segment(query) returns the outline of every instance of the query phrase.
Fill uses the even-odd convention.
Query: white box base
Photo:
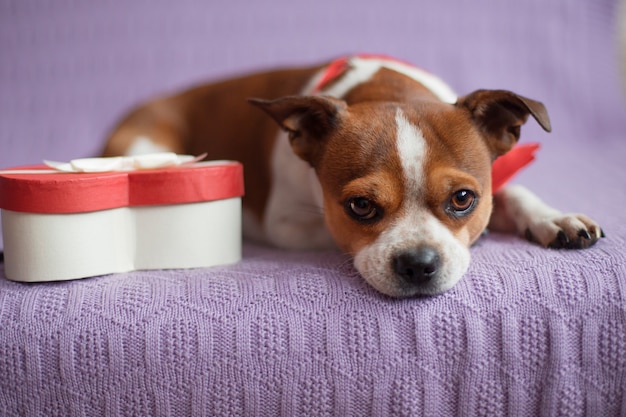
[[[68,280],[142,269],[169,269],[205,267],[238,262],[241,258],[241,199],[237,197],[223,200],[195,203],[155,206],[127,207],[79,214],[37,214],[2,210],[2,225],[5,261],[5,274],[10,280],[28,282]]]

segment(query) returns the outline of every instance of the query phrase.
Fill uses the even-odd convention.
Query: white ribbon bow
[[[71,160],[70,162],[60,162],[44,160],[44,164],[59,172],[90,173],[121,171],[147,170],[186,165],[194,163],[203,159],[207,153],[198,156],[186,155],[181,155],[171,152],[163,152],[157,153],[132,156],[88,158],[83,158]]]

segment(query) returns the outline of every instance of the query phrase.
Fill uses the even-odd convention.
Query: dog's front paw
[[[595,244],[601,238],[606,236],[598,224],[586,216],[581,214],[561,214],[557,216],[544,218],[531,222],[526,229],[526,236],[527,240],[537,243],[545,247],[560,249],[582,249],[587,248]]]

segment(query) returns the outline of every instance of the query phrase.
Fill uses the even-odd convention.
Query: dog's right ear
[[[510,150],[519,140],[521,127],[526,121],[530,114],[546,132],[551,132],[551,126],[547,111],[544,105],[540,102],[526,98],[506,90],[478,90],[468,95],[460,98],[456,105],[469,111],[473,120],[483,133],[492,152],[494,159]]]
[[[347,108],[347,104],[341,100],[326,96],[289,96],[273,100],[247,99],[250,103],[262,109],[274,119],[289,135],[289,141],[294,151],[299,157],[315,167],[321,155],[321,151],[326,139],[333,130],[339,126]]]

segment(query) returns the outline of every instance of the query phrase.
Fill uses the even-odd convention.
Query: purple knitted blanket
[[[463,93],[479,87],[506,88],[547,103],[555,133],[546,136],[533,126],[523,129],[522,140],[542,142],[539,158],[519,179],[551,204],[565,210],[585,212],[600,222],[608,237],[585,251],[545,250],[512,236],[486,235],[471,249],[472,262],[468,273],[454,289],[440,296],[398,300],[380,295],[365,284],[344,254],[287,252],[246,244],[241,264],[206,269],[134,272],[59,283],[25,284],[6,281],[0,263],[0,416],[189,416],[452,416],[620,416],[626,412],[626,117],[613,61],[613,1],[557,0],[442,2],[317,2],[313,5],[281,0],[272,6],[259,2],[154,1],[0,1],[0,166],[36,163],[44,158],[64,160],[96,153],[107,126],[130,104],[148,95],[235,70],[286,63],[309,63],[354,51],[383,51],[436,71]]]
[[[472,251],[473,260],[469,271],[455,289],[438,297],[397,300],[380,295],[365,284],[346,257],[338,253],[296,253],[246,245],[243,262],[234,266],[195,270],[136,272],[61,283],[23,284],[0,279],[0,406],[10,415],[305,415],[409,415],[440,416],[460,414],[488,416],[575,415],[621,415],[626,399],[626,214],[616,213],[611,202],[624,205],[625,197],[608,194],[600,197],[604,208],[582,203],[583,208],[602,220],[608,237],[589,250],[574,252],[542,249],[513,237],[492,234],[482,238]],[[580,156],[573,162],[599,164],[604,174],[615,174],[601,188],[623,191],[626,169],[620,158],[602,152],[601,158]],[[556,193],[556,197],[573,204],[570,192]],[[599,173],[581,185],[591,191]],[[624,156],[626,143],[612,150]],[[568,164],[552,161],[558,167]]]

